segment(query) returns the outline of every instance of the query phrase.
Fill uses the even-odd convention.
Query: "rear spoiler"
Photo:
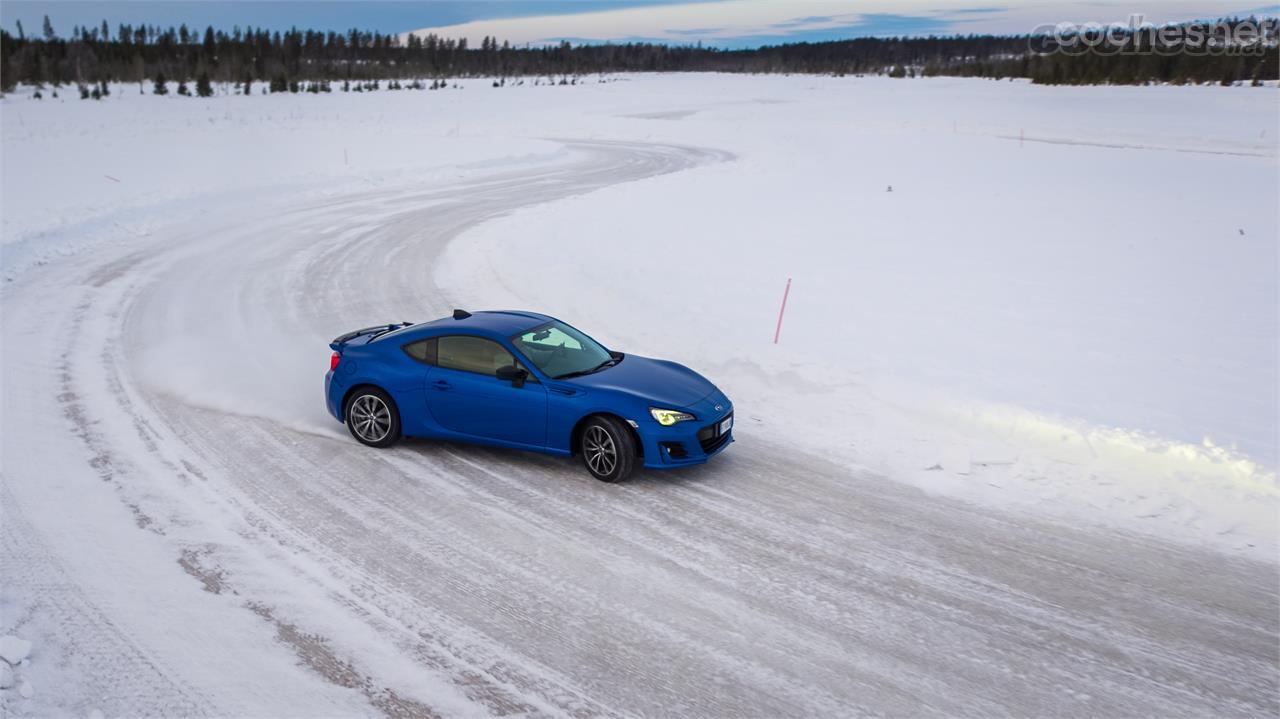
[[[387,324],[368,327],[343,334],[331,341],[329,346],[336,351],[340,351],[346,344],[355,339],[367,335],[373,335],[368,339],[371,341],[379,335],[398,329],[412,325],[412,322],[403,322],[399,323]]]

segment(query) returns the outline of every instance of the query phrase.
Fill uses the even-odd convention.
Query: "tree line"
[[[475,48],[465,40],[413,35],[404,40],[395,35],[353,30],[343,33],[308,30],[270,31],[261,28],[197,29],[120,24],[113,30],[105,20],[96,27],[75,27],[68,36],[59,35],[46,17],[39,33],[31,34],[18,22],[15,33],[0,29],[0,90],[11,90],[17,85],[77,85],[81,93],[106,91],[109,82],[175,82],[196,84],[196,95],[211,92],[210,82],[233,83],[247,92],[252,83],[264,83],[272,91],[297,90],[336,81],[372,89],[384,81],[477,77],[579,76],[594,73],[703,71],[741,73],[880,74],[907,76],[1020,77],[1047,84],[1229,83],[1278,79],[1280,70],[1275,21],[1228,19],[1221,23],[1254,22],[1268,29],[1258,41],[1247,46],[1217,48],[1214,52],[1188,52],[1132,36],[1134,52],[1072,54],[1048,38],[1034,35],[867,38],[820,42],[802,42],[735,50],[638,42],[584,45],[516,46],[487,37]]]

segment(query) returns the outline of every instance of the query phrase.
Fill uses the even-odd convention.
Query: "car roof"
[[[477,311],[464,318],[456,319],[451,316],[415,325],[416,330],[432,330],[449,329],[469,330],[494,334],[507,337],[553,320],[554,318],[540,313],[506,310],[508,311]]]

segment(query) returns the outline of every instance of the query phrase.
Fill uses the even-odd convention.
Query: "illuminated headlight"
[[[696,418],[691,414],[674,410],[655,408],[650,408],[650,412],[653,418],[660,424],[664,426],[669,426],[681,421],[692,420]]]

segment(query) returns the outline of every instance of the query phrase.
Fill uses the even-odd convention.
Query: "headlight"
[[[674,410],[655,408],[650,408],[650,412],[653,418],[660,424],[664,426],[669,426],[681,421],[692,420],[696,418],[691,414]]]

